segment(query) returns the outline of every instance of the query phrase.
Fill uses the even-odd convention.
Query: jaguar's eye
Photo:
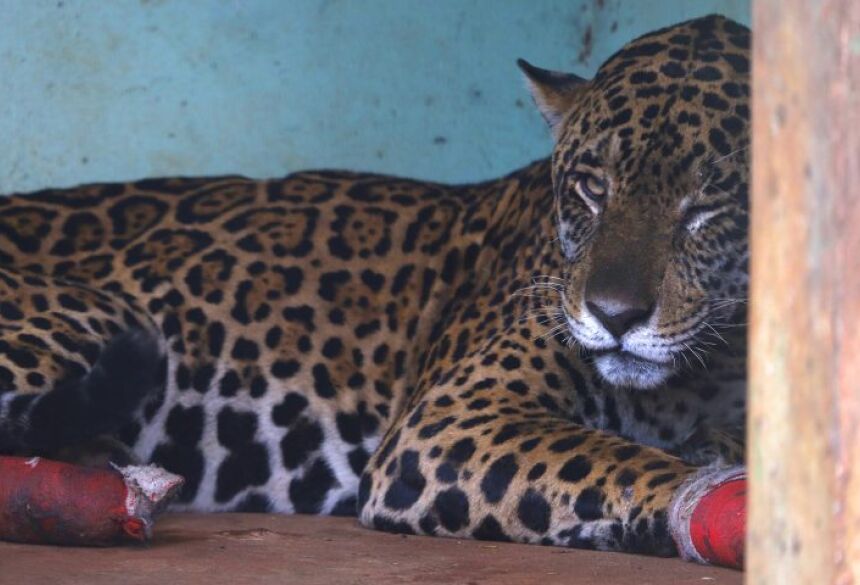
[[[592,175],[582,174],[577,177],[575,184],[575,189],[579,195],[589,206],[596,213],[603,204],[607,193],[607,188],[604,181]]]

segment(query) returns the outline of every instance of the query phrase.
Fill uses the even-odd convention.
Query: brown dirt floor
[[[0,585],[44,585],[67,584],[96,585],[197,585],[242,585],[395,584],[494,585],[552,584],[579,585],[741,585],[743,573],[686,563],[676,559],[661,559],[629,555],[512,544],[385,534],[361,528],[354,519],[248,514],[197,515],[173,514],[159,518],[151,546],[104,549],[68,548],[0,543]]]

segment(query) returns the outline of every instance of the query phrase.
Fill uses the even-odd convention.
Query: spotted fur
[[[557,141],[553,156],[497,180],[472,185],[452,186],[346,172],[302,172],[277,180],[173,178],[45,191],[0,199],[0,452],[56,456],[120,440],[130,455],[187,477],[176,509],[356,514],[366,526],[389,531],[672,554],[665,514],[677,487],[701,465],[741,459],[744,410],[744,309],[747,273],[748,30],[714,15],[637,38],[605,63],[591,82],[522,64]]]

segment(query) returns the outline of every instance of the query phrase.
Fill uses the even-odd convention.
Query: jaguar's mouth
[[[616,349],[594,352],[594,362],[598,371],[605,380],[613,386],[640,389],[651,389],[665,382],[675,371],[673,364],[650,360],[628,351]]]

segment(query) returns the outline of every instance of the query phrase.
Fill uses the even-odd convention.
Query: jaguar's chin
[[[656,388],[668,380],[675,371],[673,365],[651,361],[625,351],[615,351],[595,356],[595,365],[602,378],[611,385],[616,387],[646,390]]]

